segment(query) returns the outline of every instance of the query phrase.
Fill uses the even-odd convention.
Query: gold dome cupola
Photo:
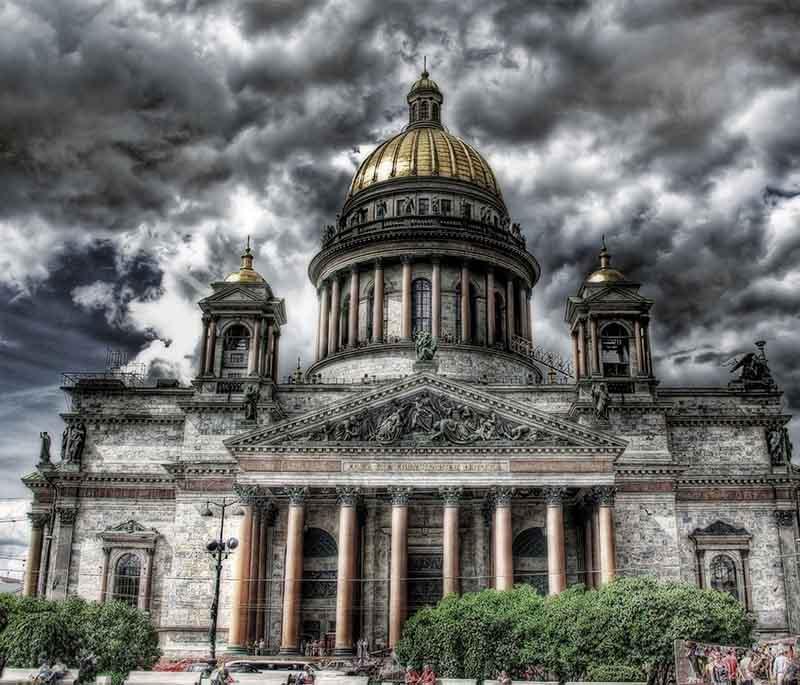
[[[441,127],[441,110],[443,102],[443,95],[437,83],[431,79],[426,64],[419,79],[414,82],[407,96],[407,100],[409,107],[409,127],[426,126],[434,126]]]

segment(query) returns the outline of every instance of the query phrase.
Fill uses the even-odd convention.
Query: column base
[[[348,657],[352,657],[354,653],[353,646],[349,647],[336,647],[334,650],[334,656]]]
[[[232,644],[225,647],[225,654],[238,655],[247,655],[248,651],[246,647],[241,645]]]
[[[298,647],[293,646],[291,647],[281,647],[278,652],[278,655],[283,656],[302,656]]]

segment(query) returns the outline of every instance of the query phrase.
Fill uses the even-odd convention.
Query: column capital
[[[458,486],[448,487],[439,487],[439,493],[443,500],[445,506],[457,506],[463,497],[463,487]]]
[[[356,262],[349,267],[350,274],[359,272],[359,266]]]
[[[616,488],[613,486],[598,486],[591,489],[591,496],[593,501],[601,506],[613,506],[615,500]]]
[[[401,257],[401,263],[404,264],[408,264],[410,265],[413,261],[413,259],[411,255],[404,255],[402,256]]]
[[[74,525],[76,519],[77,513],[77,508],[71,507],[60,507],[57,509],[59,520],[60,525],[70,526]]]
[[[285,495],[289,498],[290,506],[302,506],[305,502],[306,497],[309,492],[308,486],[288,486],[283,489]]]
[[[373,266],[376,268],[383,268],[384,264],[384,260],[385,261],[383,257],[376,257],[373,261]]]
[[[27,514],[27,516],[31,523],[31,528],[41,530],[46,526],[49,521],[50,517],[48,513],[44,512],[31,512]]]
[[[506,507],[510,506],[512,497],[515,493],[515,488],[511,487],[494,487],[491,492],[491,496],[495,507]]]
[[[793,526],[795,517],[795,512],[792,510],[775,510],[773,513],[775,519],[778,527],[789,527]]]
[[[210,314],[204,313],[201,318],[201,321],[205,324],[209,324],[212,320],[212,318]]]
[[[441,264],[441,257],[437,255],[433,255],[429,257],[430,262],[434,265],[438,265]]]
[[[413,491],[412,487],[389,487],[388,489],[393,507],[394,506],[406,506]]]
[[[242,505],[247,506],[262,506],[269,502],[270,498],[268,493],[257,485],[235,484],[234,489],[237,496],[241,501]]]
[[[358,487],[345,486],[336,488],[337,502],[340,506],[347,507],[354,507],[357,503],[360,495],[361,489]]]
[[[561,505],[569,489],[561,486],[545,487],[543,493],[548,506],[555,505]]]

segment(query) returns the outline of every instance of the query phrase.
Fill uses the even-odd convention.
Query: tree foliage
[[[92,654],[97,658],[97,670],[118,673],[150,668],[159,658],[158,636],[147,614],[124,603],[112,602],[101,604],[73,598],[58,602],[31,598],[5,597],[0,604],[0,653],[4,654],[10,667],[33,668],[39,665],[42,658],[61,661],[71,668],[78,668],[82,657]],[[1,618],[6,615],[4,626]]]
[[[666,683],[671,674],[673,641],[680,638],[727,644],[748,644],[754,626],[741,605],[729,595],[677,582],[662,583],[650,578],[621,579],[598,590],[587,591],[581,585],[551,597],[540,597],[527,585],[503,593],[492,590],[444,598],[439,605],[419,611],[406,624],[403,636],[396,649],[400,662],[417,668],[429,662],[443,677],[494,678],[503,667],[518,678],[545,676],[566,680],[645,680]]]

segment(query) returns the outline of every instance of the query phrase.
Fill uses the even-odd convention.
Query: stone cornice
[[[687,414],[677,415],[666,414],[668,426],[691,426],[714,425],[739,426],[785,426],[791,419],[791,415],[779,414],[743,414],[691,415]]]
[[[155,414],[144,412],[121,412],[117,413],[111,412],[67,412],[59,415],[68,424],[80,421],[89,422],[120,423],[144,423],[167,424],[182,424],[185,420],[185,415],[181,413],[163,414]]]
[[[721,486],[760,485],[775,486],[782,485],[797,486],[800,482],[800,474],[778,474],[764,473],[762,474],[731,474],[723,476],[713,475],[684,476],[677,480],[678,485],[682,487],[713,486]]]

